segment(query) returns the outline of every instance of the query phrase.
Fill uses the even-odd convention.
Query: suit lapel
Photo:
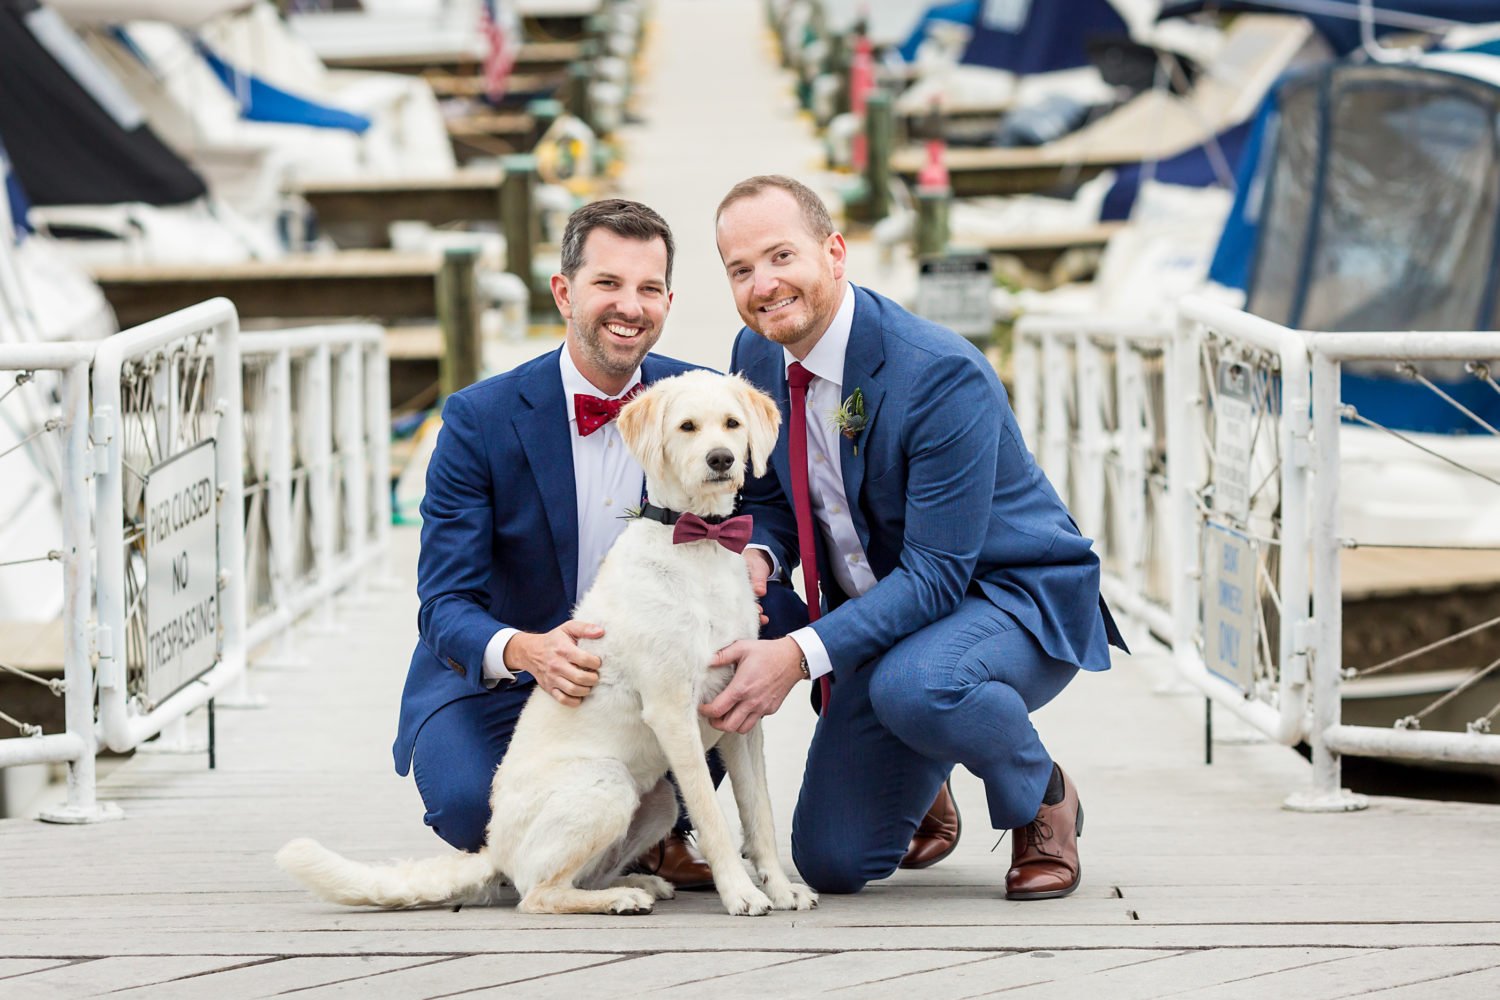
[[[570,430],[557,353],[553,352],[551,364],[541,363],[522,385],[520,394],[526,406],[512,418],[535,479],[553,541],[553,548],[570,605],[577,600],[578,527],[577,502]]]
[[[856,304],[849,341],[846,349],[842,388],[845,400],[858,388],[863,394],[865,429],[853,439],[841,434],[839,438],[840,463],[845,491],[853,521],[863,547],[868,551],[868,529],[861,505],[865,466],[879,411],[886,389],[879,376],[884,360],[883,336],[876,314],[877,304],[871,296],[855,287]]]

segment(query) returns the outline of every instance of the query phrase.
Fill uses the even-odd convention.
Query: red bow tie
[[[579,436],[588,436],[617,417],[624,404],[646,389],[644,383],[637,383],[632,389],[617,399],[608,399],[582,393],[574,394],[574,407]]]
[[[737,554],[742,553],[752,536],[753,517],[747,514],[729,518],[718,524],[711,524],[695,514],[684,512],[676,519],[672,540],[675,545],[706,539],[716,541],[725,548]]]

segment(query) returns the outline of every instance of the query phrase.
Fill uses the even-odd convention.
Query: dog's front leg
[[[762,915],[770,911],[773,902],[752,881],[735,848],[723,814],[719,807],[705,758],[705,750],[698,729],[696,706],[688,700],[672,699],[664,702],[643,693],[643,719],[656,736],[676,779],[689,815],[697,832],[697,842],[713,874],[715,886],[727,911],[732,915]]]
[[[761,725],[757,723],[748,734],[725,733],[719,740],[718,749],[731,782],[745,835],[746,852],[763,882],[764,888],[776,909],[811,909],[817,905],[818,894],[806,885],[791,882],[782,867],[777,849],[764,754],[764,737]]]

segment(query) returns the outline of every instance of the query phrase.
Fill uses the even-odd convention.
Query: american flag
[[[504,96],[511,70],[515,63],[520,43],[520,27],[512,4],[506,0],[482,0],[480,16],[480,28],[487,47],[483,70],[485,96],[492,102],[497,102]]]

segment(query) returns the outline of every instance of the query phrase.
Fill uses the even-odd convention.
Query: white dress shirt
[[[840,444],[841,433],[834,421],[846,395],[842,384],[846,353],[855,310],[854,286],[847,282],[844,297],[831,324],[800,364],[814,376],[807,390],[807,423],[810,502],[813,516],[829,554],[829,569],[843,592],[851,597],[861,596],[877,584],[854,525],[842,479]],[[805,655],[811,677],[816,678],[833,669],[821,638],[809,627],[789,633]],[[783,356],[787,367],[798,360],[787,350]],[[808,595],[810,601],[818,599],[817,595]]]
[[[591,586],[606,553],[626,527],[626,510],[641,505],[644,477],[642,467],[625,446],[613,419],[587,437],[580,436],[573,403],[575,394],[581,393],[616,400],[640,383],[640,369],[631,376],[622,392],[611,396],[603,393],[579,371],[565,347],[560,354],[560,370],[570,429],[578,522],[577,596],[581,597]],[[504,665],[504,649],[517,629],[506,627],[497,632],[486,647],[482,675],[488,687],[515,677]]]

